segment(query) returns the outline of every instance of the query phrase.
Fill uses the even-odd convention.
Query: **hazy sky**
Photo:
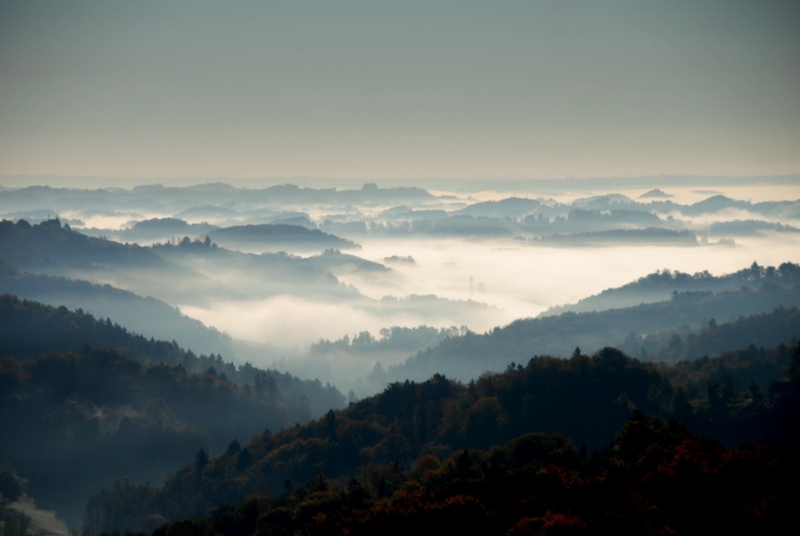
[[[571,2],[468,2],[451,2],[197,2],[81,2],[0,2],[0,175],[39,174],[139,177],[351,177],[355,178],[488,177],[544,177],[670,174],[779,174],[800,171],[800,3],[767,1]]]

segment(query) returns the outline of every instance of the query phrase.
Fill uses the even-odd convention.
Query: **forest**
[[[465,385],[437,375],[427,381],[390,384],[384,392],[302,426],[260,434],[243,446],[234,439],[224,454],[211,458],[203,451],[161,486],[137,485],[123,478],[90,500],[84,525],[89,535],[122,527],[134,532],[209,534],[257,534],[403,533],[435,523],[450,534],[541,533],[569,528],[587,533],[686,531],[732,529],[775,530],[787,522],[798,504],[797,456],[800,379],[800,347],[771,349],[754,361],[743,351],[668,367],[642,363],[610,347],[592,356],[576,354],[568,360],[539,357]],[[779,378],[764,389],[755,379],[774,377]],[[706,396],[699,396],[697,385],[705,386]],[[736,385],[750,381],[743,391]]]
[[[3,444],[2,457],[27,478],[25,491],[54,506],[67,519],[79,517],[86,536],[121,530],[132,532],[173,531],[194,517],[192,533],[213,534],[217,523],[231,523],[232,533],[281,530],[321,533],[331,530],[371,531],[383,526],[413,526],[435,516],[460,518],[465,507],[475,519],[477,534],[501,526],[509,530],[565,522],[590,530],[609,521],[582,504],[596,493],[648,494],[646,482],[668,466],[692,463],[703,474],[759,470],[765,462],[775,474],[763,476],[780,496],[754,495],[747,508],[787,508],[798,498],[789,491],[797,469],[788,453],[798,445],[800,346],[751,347],[671,364],[636,360],[611,347],[589,356],[576,349],[570,359],[537,356],[462,384],[438,373],[428,380],[391,383],[383,392],[311,420],[309,397],[336,408],[337,390],[248,367],[235,367],[214,356],[196,356],[172,343],[144,339],[105,319],[4,296],[0,302],[5,356],[0,369],[4,431],[17,439]],[[543,480],[546,498],[535,499],[536,507],[507,510],[511,504],[531,502],[521,495],[493,503],[496,492],[520,478]],[[645,510],[624,522],[667,527],[675,523],[666,504],[656,520]],[[769,527],[761,512],[741,521],[756,527]],[[754,443],[776,445],[758,453],[738,445]],[[692,499],[655,495],[652,502]],[[566,516],[547,519],[555,507]],[[769,515],[769,523],[779,523],[779,514]],[[797,316],[797,310],[772,313]],[[732,466],[717,465],[730,456]],[[162,485],[142,483],[166,478]],[[89,455],[93,463],[75,463]],[[172,473],[189,458],[195,461]]]
[[[0,536],[608,535],[689,536],[800,534],[800,5],[799,1],[735,2],[525,1],[347,2],[4,0],[0,2]]]

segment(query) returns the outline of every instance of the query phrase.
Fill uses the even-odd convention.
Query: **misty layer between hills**
[[[800,244],[798,201],[740,201],[718,193],[669,188],[652,180],[652,188],[622,188],[619,193],[596,193],[582,183],[568,182],[575,191],[558,191],[542,182],[546,196],[446,193],[368,184],[359,189],[312,188],[289,185],[242,189],[219,183],[187,187],[142,186],[131,189],[83,190],[43,187],[4,190],[0,207],[18,223],[4,222],[0,256],[10,267],[1,290],[50,303],[79,307],[99,317],[109,317],[147,336],[177,340],[179,344],[312,377],[323,376],[357,387],[353,378],[364,378],[378,365],[388,369],[441,342],[422,335],[418,341],[380,346],[383,332],[401,329],[453,334],[488,332],[522,318],[569,311],[584,312],[669,300],[673,291],[732,291],[748,285],[733,278],[715,280],[711,275],[729,273],[757,260],[763,267],[793,260],[789,252]],[[663,269],[708,275],[704,282],[679,280],[600,292],[629,282],[644,273],[671,274]],[[633,332],[642,338],[679,327],[675,323],[615,335],[617,345]],[[345,350],[344,335],[351,341],[379,340],[369,353]],[[737,180],[715,182],[715,191],[743,191]],[[337,341],[330,353],[320,352],[324,340]],[[597,344],[588,335],[580,344],[593,349]],[[340,248],[358,244],[362,247],[345,254]],[[569,348],[544,347],[566,356]],[[226,232],[240,241],[220,242]],[[361,394],[381,389],[376,382]],[[788,299],[776,305],[793,306]],[[698,330],[698,318],[689,327]]]

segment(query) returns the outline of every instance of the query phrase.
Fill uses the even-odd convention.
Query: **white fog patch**
[[[729,207],[712,213],[701,214],[694,216],[682,214],[676,211],[670,213],[674,219],[679,220],[685,224],[684,227],[688,229],[697,229],[700,234],[704,228],[707,228],[716,223],[751,220],[758,220],[773,223],[779,223],[788,224],[792,223],[790,218],[784,218],[772,217],[743,209],[733,207]]]
[[[361,255],[374,261],[393,255],[414,257],[416,263],[412,265],[392,265],[393,269],[401,276],[404,294],[431,294],[455,300],[476,300],[498,308],[510,319],[535,316],[552,306],[573,302],[611,287],[620,286],[662,268],[691,273],[707,270],[716,276],[742,269],[755,261],[763,265],[777,265],[797,258],[800,242],[797,237],[765,237],[746,237],[738,247],[710,246],[644,246],[640,245],[585,247],[551,247],[508,240],[473,241],[459,240],[364,240]],[[359,289],[367,295],[377,297],[387,290],[378,283],[361,281]],[[342,280],[351,282],[345,275]]]
[[[511,320],[507,313],[491,308],[468,309],[444,305],[440,307],[410,304],[406,307],[402,299],[400,304],[373,302],[355,304],[343,302],[330,302],[285,295],[265,299],[249,301],[220,301],[209,307],[182,304],[179,308],[182,313],[227,333],[235,338],[289,349],[302,350],[321,339],[336,340],[345,335],[353,336],[366,330],[376,336],[382,328],[389,326],[416,327],[423,324],[438,327],[445,327],[467,325],[476,329],[487,330],[494,326]]]
[[[506,325],[516,319],[536,316],[553,306],[574,302],[608,288],[621,286],[647,274],[664,269],[692,273],[707,270],[716,276],[747,268],[754,260],[761,265],[778,265],[787,261],[797,262],[800,249],[800,237],[767,235],[760,237],[744,237],[733,247],[699,245],[694,247],[662,246],[551,247],[514,241],[427,240],[366,240],[360,256],[378,262],[393,255],[414,257],[415,264],[396,263],[387,278],[373,274],[365,278],[354,273],[340,275],[340,280],[356,286],[367,298],[344,301],[286,295],[248,300],[212,300],[208,306],[182,305],[180,311],[237,338],[286,348],[305,348],[321,339],[335,340],[367,331],[376,337],[381,328],[395,326],[412,327],[427,325],[436,327],[465,326],[479,333]],[[433,295],[451,301],[411,299],[411,295],[422,296]]]
[[[375,325],[375,318],[346,304],[333,304],[286,295],[280,295],[269,299],[253,301],[220,302],[208,308],[185,305],[179,307],[181,312],[228,333],[235,338],[256,342],[273,344],[280,347],[306,346],[323,338],[338,338],[343,333],[365,330]]]
[[[118,212],[111,214],[95,214],[91,212],[65,212],[64,216],[68,218],[82,220],[84,228],[104,229],[118,231],[123,230],[131,226],[131,221],[146,219],[148,217],[138,213],[127,213]]]

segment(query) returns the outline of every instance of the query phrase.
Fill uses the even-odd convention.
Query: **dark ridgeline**
[[[758,445],[730,448],[745,442],[766,442],[798,448],[799,397],[788,395],[800,379],[800,347],[767,350],[755,364],[744,349],[700,362],[668,366],[639,362],[610,347],[590,357],[576,352],[570,359],[534,358],[524,365],[509,364],[504,373],[489,373],[466,385],[436,375],[428,381],[393,383],[383,392],[305,425],[261,434],[242,449],[233,443],[225,454],[185,466],[168,478],[163,487],[137,485],[123,479],[91,499],[84,529],[91,535],[117,528],[150,532],[166,521],[195,516],[158,529],[158,534],[186,531],[195,534],[276,534],[401,533],[431,525],[452,534],[523,533],[571,528],[593,533],[644,532],[671,529],[682,533],[715,527],[769,530],[780,526],[798,505],[798,460],[782,447]],[[788,370],[783,394],[768,396],[770,383]],[[736,383],[729,377],[717,379],[722,372],[738,374]],[[696,434],[722,438],[729,447]],[[743,381],[750,385],[743,391],[736,386]]]

